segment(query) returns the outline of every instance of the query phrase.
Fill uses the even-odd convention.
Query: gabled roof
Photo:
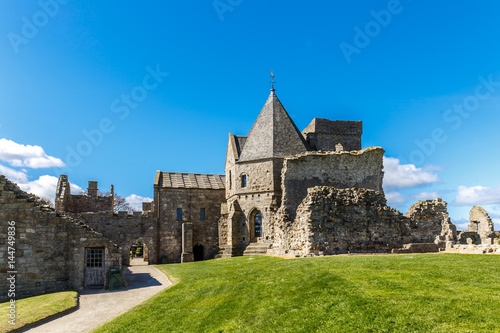
[[[247,138],[246,136],[236,136],[236,135],[234,136],[236,148],[237,150],[238,158],[240,157],[241,153],[246,142]]]
[[[301,153],[308,150],[306,142],[298,129],[286,111],[273,90],[272,91],[250,131],[244,144],[239,161],[247,161],[271,158],[280,158]]]
[[[223,175],[203,174],[185,173],[165,172],[157,171],[154,185],[165,188],[188,188],[211,189],[225,189],[225,176]]]
[[[232,133],[229,133],[228,144],[226,156],[226,161],[228,161],[233,160],[231,161],[237,160],[240,158],[241,152],[243,148],[247,138],[246,136],[237,136]]]

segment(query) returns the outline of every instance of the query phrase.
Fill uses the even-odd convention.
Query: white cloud
[[[70,186],[71,194],[80,194],[83,190],[84,192],[84,189],[77,185],[70,182]]]
[[[47,175],[40,176],[37,180],[31,181],[28,180],[28,176],[26,170],[22,170],[18,171],[0,164],[0,174],[4,175],[7,179],[17,184],[23,191],[34,194],[42,198],[46,198],[54,201],[58,178],[53,176]],[[80,193],[82,190],[82,188],[76,184],[70,183],[71,191],[73,193]]]
[[[422,192],[412,195],[412,199],[413,198],[417,200],[422,200],[433,199],[441,197],[437,192]]]
[[[53,201],[55,197],[55,195],[58,178],[53,176],[45,175],[44,176],[40,176],[38,180],[33,181],[25,183],[18,183],[18,185],[21,189],[25,191],[36,195],[43,198],[47,198]]]
[[[56,167],[64,167],[65,165],[61,159],[50,156],[45,153],[42,147],[38,146],[27,145],[19,144],[13,141],[2,138],[0,141],[0,160],[4,161],[15,167],[43,168]]]
[[[412,164],[400,164],[400,159],[389,157],[384,157],[384,188],[392,189],[409,188],[427,184],[439,182],[440,180],[437,174],[433,172],[439,170],[439,168],[432,166],[427,166],[423,168],[418,168]]]
[[[441,197],[438,192],[423,192],[412,194],[405,195],[401,193],[396,191],[395,191],[385,193],[386,198],[389,205],[397,206],[411,200],[413,201],[417,200],[426,200],[430,199],[430,200]]]
[[[19,187],[26,192],[34,194],[42,198],[47,198],[54,202],[58,178],[53,176],[48,175],[40,176],[38,180],[22,183],[18,183]],[[71,193],[78,193],[82,191],[82,188],[76,184],[70,183]]]
[[[152,202],[153,200],[152,198],[139,196],[134,194],[127,196],[125,199],[128,204],[132,207],[134,211],[142,211],[142,203],[145,202]]]
[[[406,196],[398,192],[389,192],[385,194],[387,201],[388,204],[391,205],[398,205],[403,203],[407,201],[408,199]]]
[[[500,202],[500,186],[495,187],[491,188],[480,186],[475,186],[469,187],[463,186],[459,186],[457,195],[455,199],[455,205],[476,205],[499,204]]]
[[[0,164],[0,174],[4,175],[5,176],[11,181],[17,183],[24,183],[28,181],[28,178],[26,172],[20,171],[15,170]]]

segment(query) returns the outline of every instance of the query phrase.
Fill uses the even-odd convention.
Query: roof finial
[[[274,81],[275,76],[274,75],[272,70],[270,73],[271,78],[271,82],[270,83],[272,84],[272,88],[271,91],[275,91],[274,87],[274,83],[276,83],[276,81]]]

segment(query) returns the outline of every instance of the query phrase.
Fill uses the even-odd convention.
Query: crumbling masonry
[[[172,263],[242,255],[266,254],[296,257],[317,256],[347,253],[389,253],[428,252],[444,250],[463,253],[500,253],[493,230],[493,223],[484,209],[476,205],[471,211],[469,229],[458,234],[448,215],[447,204],[440,199],[418,201],[405,215],[388,206],[383,191],[383,149],[379,147],[362,148],[362,121],[335,121],[316,118],[300,133],[273,90],[247,136],[229,134],[225,165],[225,175],[213,175],[156,171],[154,183],[154,201],[143,205],[143,212],[113,212],[114,200],[113,186],[109,196],[99,196],[97,182],[90,180],[87,194],[72,195],[67,175],[61,175],[56,189],[55,210],[43,206],[4,177],[0,176],[0,232],[7,234],[8,222],[15,221],[17,228],[18,281],[21,297],[64,289],[107,285],[105,270],[129,263],[129,248],[137,241],[145,243],[148,263]],[[6,291],[6,246],[0,249],[0,287]]]

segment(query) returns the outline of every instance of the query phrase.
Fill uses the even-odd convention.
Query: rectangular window
[[[103,267],[105,249],[103,248],[87,248],[86,251],[86,266],[89,267]]]
[[[205,208],[200,208],[200,221],[205,221]]]
[[[177,221],[182,221],[182,208],[177,208]]]

